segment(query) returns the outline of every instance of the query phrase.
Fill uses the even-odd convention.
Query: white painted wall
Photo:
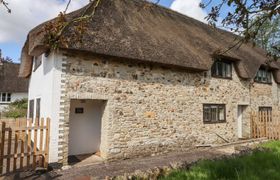
[[[89,154],[97,152],[100,148],[101,136],[101,121],[103,110],[104,105],[103,101],[93,100],[71,100],[70,114],[69,131],[69,155]],[[83,108],[84,112],[81,114],[75,114],[75,108]]]
[[[8,108],[8,104],[4,103],[6,104],[3,103],[0,103],[0,113],[4,111],[7,106]]]
[[[51,118],[50,127],[50,147],[49,162],[58,162],[58,139],[59,117],[60,100],[61,88],[61,83],[60,85],[61,80],[62,58],[60,55],[51,53],[47,58],[43,55],[42,63],[31,75],[29,84],[29,88],[28,99],[30,100],[34,100],[41,97],[41,108],[40,113],[42,118]],[[35,118],[36,105],[36,101],[34,101],[34,116]]]
[[[22,100],[20,99],[28,98],[28,93],[27,92],[25,93],[12,93],[11,96],[11,102],[13,102],[17,100]]]

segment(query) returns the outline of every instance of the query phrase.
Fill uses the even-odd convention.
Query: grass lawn
[[[159,179],[166,180],[178,180],[182,179],[186,180],[206,180],[232,179],[253,180],[273,180],[275,179],[280,180],[280,141],[273,141],[260,145],[267,148],[270,150],[264,151],[255,151],[251,154],[229,159],[219,160],[205,160],[199,162],[188,170],[177,170],[172,172],[167,176]]]

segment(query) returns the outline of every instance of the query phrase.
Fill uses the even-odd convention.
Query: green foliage
[[[280,50],[278,49],[280,46],[280,15],[276,15],[275,17],[271,19],[267,19],[263,22],[261,26],[257,23],[260,18],[261,20],[262,16],[259,16],[252,20],[252,27],[251,31],[255,31],[258,30],[256,35],[255,40],[256,44],[257,44],[264,49],[273,56],[280,57]]]
[[[3,116],[7,118],[15,118],[26,117],[27,110],[28,106],[28,102],[27,99],[23,99],[15,101],[10,104],[9,105],[4,111]]]
[[[251,154],[229,159],[217,160],[206,160],[198,162],[198,164],[190,168],[190,170],[178,170],[174,171],[166,177],[162,177],[161,179],[165,180],[181,180],[206,180],[229,179],[240,179],[244,180],[253,179],[268,179],[273,180],[280,179],[280,143],[279,141],[273,141],[275,142],[270,142],[263,145],[262,146],[269,149],[265,151],[256,150]]]

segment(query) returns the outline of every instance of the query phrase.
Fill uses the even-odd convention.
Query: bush
[[[4,110],[3,115],[4,117],[9,118],[17,118],[26,117],[27,113],[28,104],[28,100],[26,99],[20,99],[22,100],[17,100],[9,104],[9,106]]]

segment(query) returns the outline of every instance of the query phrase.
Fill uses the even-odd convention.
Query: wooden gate
[[[251,117],[251,132],[252,138],[257,138],[266,137],[269,139],[280,140],[280,112],[252,112]]]
[[[33,123],[33,119],[0,120],[2,121],[1,133],[0,156],[0,175],[5,175],[17,171],[30,170],[35,169],[38,167],[47,168],[48,164],[49,144],[50,120],[49,118],[45,119],[36,119]]]

